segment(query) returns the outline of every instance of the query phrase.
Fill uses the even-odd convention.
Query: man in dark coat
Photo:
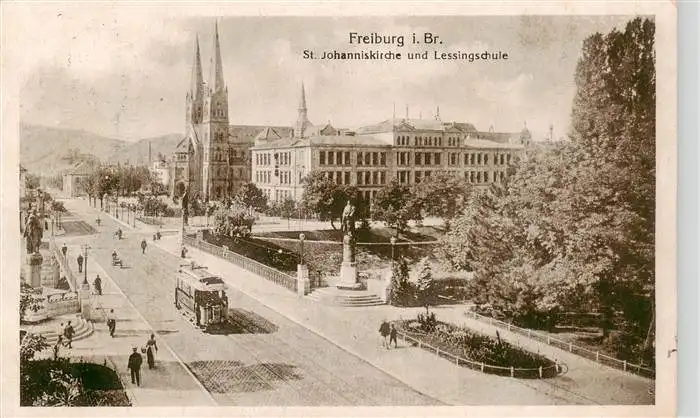
[[[63,244],[62,249],[61,247],[61,251],[64,257],[66,256],[67,252],[67,248],[66,244]]]
[[[379,331],[380,334],[382,338],[382,345],[388,349],[389,348],[388,341],[387,339],[390,334],[390,328],[389,324],[385,319],[380,326]]]
[[[137,384],[135,385],[140,386],[140,369],[143,359],[141,355],[137,352],[137,348],[133,346],[133,351],[129,358],[128,363],[128,368],[131,372],[131,376],[132,384]]]
[[[82,270],[84,258],[83,258],[82,254],[79,254],[77,258],[78,267],[79,269],[79,273],[82,273]]]
[[[144,238],[141,242],[142,255],[143,254],[145,254],[145,250],[147,246],[146,239]]]
[[[71,321],[68,321],[67,325],[64,331],[64,335],[66,338],[66,344],[68,348],[72,348],[72,340],[75,332],[73,326],[71,325]]]
[[[102,294],[101,278],[100,277],[98,273],[94,281],[94,285],[95,291],[97,294],[97,295],[101,296]]]

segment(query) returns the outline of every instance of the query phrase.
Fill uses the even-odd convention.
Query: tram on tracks
[[[197,326],[207,331],[210,327],[224,324],[228,322],[228,298],[225,292],[226,288],[223,280],[207,271],[205,267],[192,264],[180,265],[176,278],[175,299],[175,307],[188,317]]]

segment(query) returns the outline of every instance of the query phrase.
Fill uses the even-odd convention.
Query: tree
[[[217,235],[233,237],[240,236],[245,237],[249,236],[253,225],[256,219],[250,214],[249,210],[241,205],[235,203],[229,207],[219,204],[213,214],[213,223],[214,233]]]
[[[332,229],[336,229],[334,221],[342,216],[343,210],[348,200],[357,201],[357,190],[355,186],[341,185],[337,184],[326,177],[324,173],[319,171],[312,171],[302,181],[305,187],[301,201],[301,205],[304,210],[317,216],[322,220],[330,220]]]
[[[34,174],[28,173],[27,172],[25,179],[25,185],[27,189],[36,189],[40,187],[40,177]]]
[[[426,310],[426,316],[429,312],[429,305],[433,304],[436,296],[435,291],[436,291],[435,284],[432,273],[432,269],[427,256],[419,261],[416,267],[417,271],[416,292],[416,298],[420,305],[424,306]]]
[[[267,205],[267,199],[263,192],[253,182],[248,182],[241,185],[241,186],[238,190],[234,199],[239,205],[243,205],[247,210],[249,215],[253,216],[256,211],[260,212],[264,211]]]
[[[616,322],[627,346],[636,346],[636,353],[649,352],[649,342],[653,334],[655,179],[655,117],[654,26],[651,20],[638,18],[628,24],[624,33],[616,30],[606,35],[595,34],[587,39],[575,74],[577,91],[573,104],[571,142],[549,151],[532,153],[529,160],[521,162],[505,182],[475,196],[447,234],[440,249],[441,257],[456,267],[472,269],[475,273],[471,286],[475,297],[512,319],[532,324],[549,322],[562,308],[602,313],[601,328],[605,337]]]
[[[442,218],[444,222],[446,229],[449,229],[450,223],[455,216],[461,212],[471,191],[471,185],[461,176],[448,172],[438,172],[424,179],[414,187],[413,191],[415,196],[416,201],[425,214]]]
[[[420,208],[411,189],[407,186],[399,184],[395,178],[386,186],[379,190],[371,205],[371,216],[373,220],[384,222],[388,227],[395,228],[397,236],[406,229],[410,220],[418,220],[422,219]]]
[[[409,268],[406,259],[400,255],[395,261],[392,266],[391,287],[392,291],[391,296],[391,304],[401,306],[409,306],[414,298],[413,286],[409,280]]]

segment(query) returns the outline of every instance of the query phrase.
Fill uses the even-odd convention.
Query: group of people
[[[128,369],[130,370],[132,383],[140,387],[140,369],[143,362],[143,357],[138,351],[138,347],[133,347],[132,350],[133,351],[128,360]],[[142,352],[145,352],[149,369],[155,369],[155,353],[157,353],[158,349],[154,334],[150,334],[150,339],[146,342],[146,346],[142,348]]]
[[[72,341],[75,331],[71,323],[71,321],[67,321],[66,325],[62,322],[61,322],[57,331],[58,337],[57,341],[53,348],[54,359],[58,359],[59,350],[60,346],[64,346],[68,348],[72,348]]]
[[[382,344],[386,349],[390,349],[390,346],[393,341],[395,348],[398,348],[397,339],[398,332],[396,328],[394,323],[389,324],[385,319],[380,326],[379,331],[382,338]]]

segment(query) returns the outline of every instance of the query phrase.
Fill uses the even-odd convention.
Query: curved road
[[[229,306],[242,329],[239,333],[224,335],[210,335],[199,331],[173,306],[174,278],[180,259],[151,244],[142,255],[139,244],[143,236],[152,244],[151,236],[124,229],[124,237],[121,241],[113,239],[113,233],[119,225],[107,216],[102,216],[103,225],[90,243],[92,260],[97,261],[159,334],[159,338],[169,345],[221,405],[288,406],[378,406],[401,405],[440,405],[439,401],[417,392],[401,382],[239,292],[228,290]],[[111,267],[111,252],[116,249],[125,264],[125,268]],[[77,212],[92,224],[92,215]]]

